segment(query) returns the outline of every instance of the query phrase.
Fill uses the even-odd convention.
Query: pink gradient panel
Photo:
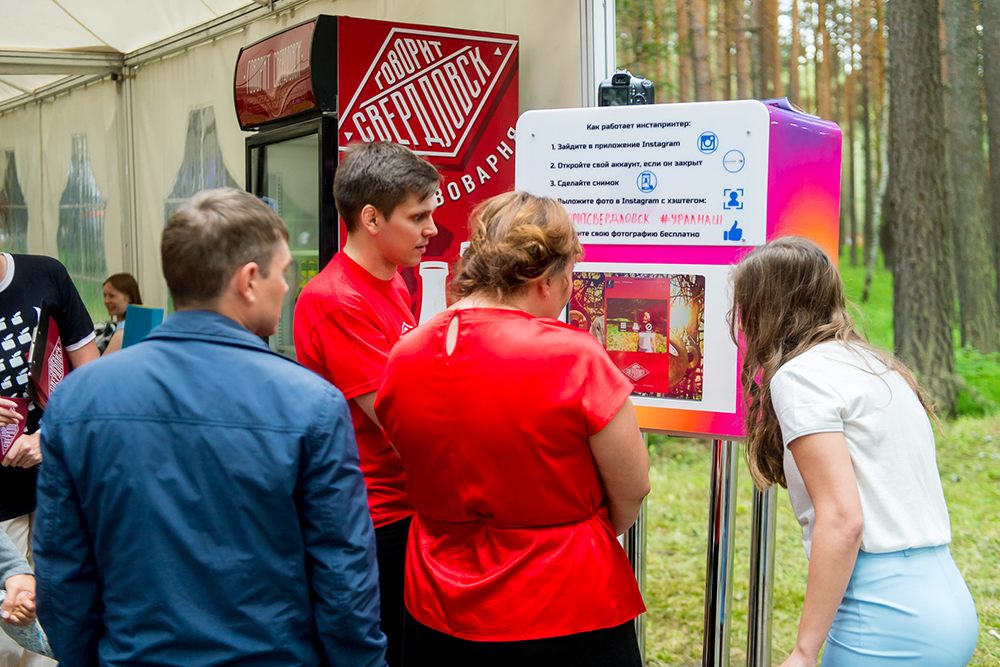
[[[821,245],[836,262],[838,241],[842,138],[840,129],[835,123],[768,104],[770,119],[766,236],[768,241],[783,236],[796,235],[812,239]],[[734,265],[752,249],[746,246],[716,247],[625,245],[584,245],[586,262],[598,262],[707,265]],[[735,414],[717,412],[636,406],[640,426],[644,431],[741,440],[744,436],[742,391],[737,386],[737,409]]]

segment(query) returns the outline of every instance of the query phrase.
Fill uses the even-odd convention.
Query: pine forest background
[[[838,122],[844,137],[840,245],[842,262],[867,268],[862,298],[867,299],[878,262],[883,262],[896,278],[893,296],[894,351],[916,372],[943,415],[955,415],[964,385],[956,366],[956,351],[967,347],[989,359],[1000,350],[1000,295],[997,284],[1000,231],[1000,149],[989,151],[990,144],[1000,147],[1000,0],[906,0],[617,0],[618,65],[655,82],[658,103],[786,97],[806,112]]]

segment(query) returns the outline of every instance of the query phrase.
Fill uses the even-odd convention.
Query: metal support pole
[[[739,444],[731,441],[712,440],[712,466],[710,484],[709,529],[706,580],[703,656],[702,667],[728,667],[729,663],[733,564],[736,497],[737,467]]]
[[[645,498],[635,523],[625,534],[623,543],[625,550],[633,569],[641,594],[645,599],[646,589],[646,510],[647,506]],[[646,617],[644,613],[635,618],[635,631],[640,653],[645,666],[645,637]],[[648,448],[648,434],[643,434],[644,441]]]
[[[127,68],[122,70],[118,80],[119,107],[118,128],[121,246],[122,252],[121,270],[138,276],[141,282],[140,252],[138,248],[139,230],[137,210],[135,144],[134,105],[134,68]]]
[[[754,487],[752,517],[750,567],[747,653],[747,667],[771,667],[771,640],[773,604],[773,584],[776,516],[776,486],[771,486],[767,491],[761,492]]]

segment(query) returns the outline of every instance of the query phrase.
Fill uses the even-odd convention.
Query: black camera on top
[[[655,89],[653,83],[648,79],[633,75],[627,70],[619,70],[599,85],[598,106],[602,107],[611,106],[645,105],[655,103]]]

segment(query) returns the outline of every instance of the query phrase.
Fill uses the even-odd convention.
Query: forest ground
[[[647,505],[647,666],[701,666],[707,537],[710,454],[709,441],[650,436],[652,492]],[[953,537],[951,551],[972,592],[979,616],[979,640],[972,667],[1000,665],[1000,408],[1000,363],[959,349],[957,363],[965,384],[959,401],[961,416],[942,421],[944,435],[938,434],[938,463],[950,512]],[[786,491],[779,488],[776,535],[772,665],[779,665],[793,648],[804,593],[808,563],[801,542],[801,531],[790,508]],[[731,666],[745,665],[752,485],[741,457],[739,476],[735,542]],[[892,348],[892,275],[880,270],[875,275],[872,297],[857,318],[871,340],[882,348]],[[841,267],[849,297],[858,304],[864,276],[862,267]]]

